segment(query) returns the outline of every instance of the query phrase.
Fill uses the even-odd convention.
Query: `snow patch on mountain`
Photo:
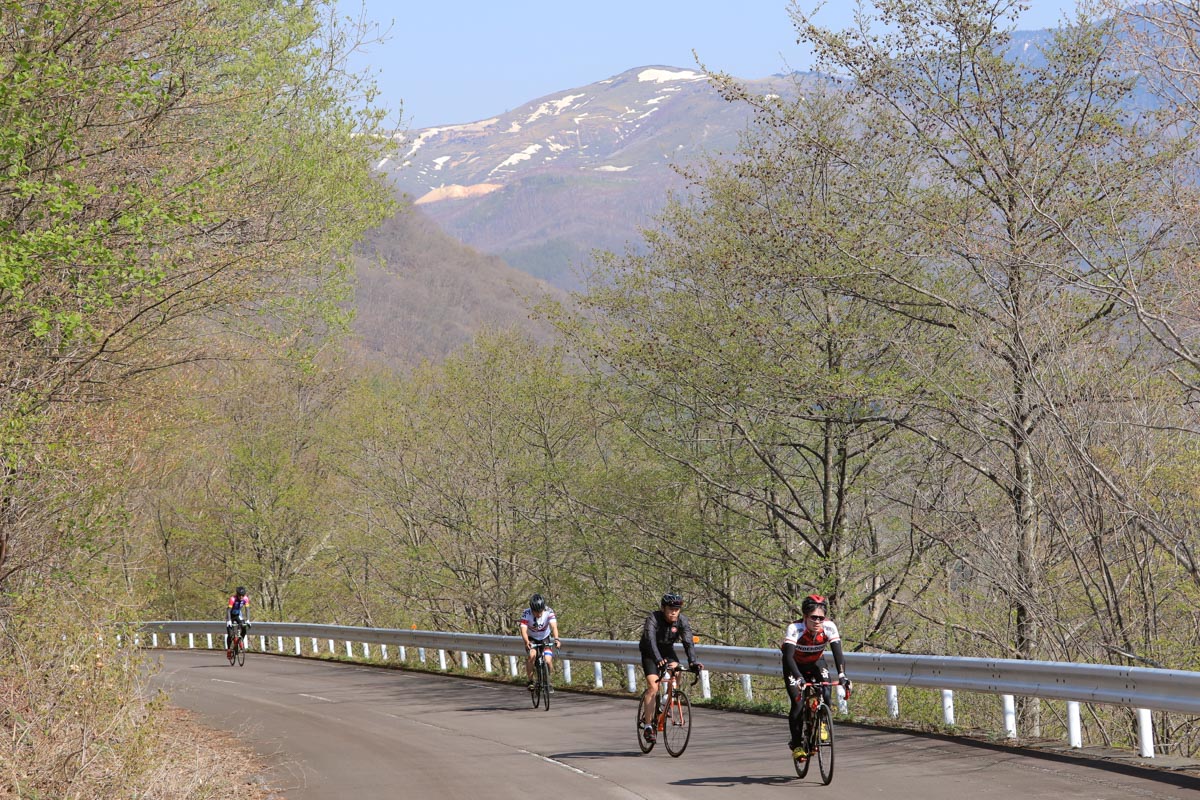
[[[539,118],[543,116],[560,114],[569,107],[576,100],[586,95],[582,94],[574,94],[572,95],[567,95],[555,101],[550,101],[542,103],[526,120],[526,124],[530,124]]]
[[[482,196],[502,188],[503,184],[487,183],[482,183],[466,186],[454,184],[440,186],[431,190],[414,201],[414,205],[422,205],[450,199],[463,199]]]
[[[534,143],[522,150],[511,155],[489,172],[489,176],[505,168],[515,166],[521,162],[528,160],[543,148],[540,143]]]
[[[683,70],[675,71],[653,68],[643,70],[637,74],[639,82],[646,82],[650,81],[658,83],[681,80],[686,81],[703,80],[707,78],[706,74],[690,70]]]

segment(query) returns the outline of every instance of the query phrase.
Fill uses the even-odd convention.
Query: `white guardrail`
[[[1151,712],[1157,710],[1200,716],[1200,672],[1057,662],[888,654],[846,653],[846,669],[855,682],[885,685],[890,717],[899,718],[898,687],[917,687],[941,690],[944,722],[954,726],[954,690],[1000,695],[1006,736],[1017,738],[1015,696],[1067,700],[1069,744],[1081,748],[1080,703],[1126,706],[1137,710],[1139,753],[1144,758],[1154,758]],[[272,638],[277,652],[306,655],[303,640],[312,640],[308,653],[337,652],[337,642],[343,643],[345,655],[354,659],[354,644],[360,644],[363,657],[370,657],[370,644],[380,645],[382,659],[389,660],[388,646],[396,647],[396,659],[407,661],[409,648],[423,664],[429,651],[436,651],[440,669],[447,670],[447,652],[458,652],[462,668],[468,667],[468,653],[481,654],[486,672],[493,671],[492,656],[508,656],[510,675],[517,676],[517,657],[526,654],[520,637],[294,623],[254,622],[249,638],[261,651],[269,651]],[[706,699],[711,697],[709,671],[739,674],[744,694],[752,700],[750,675],[781,676],[781,653],[775,649],[696,645],[696,656],[706,666],[701,675],[701,692]],[[565,683],[572,683],[571,660],[592,662],[594,686],[603,687],[602,663],[624,664],[627,690],[637,691],[635,665],[642,663],[637,642],[563,638],[559,656]],[[186,635],[188,648],[196,647],[196,635],[204,636],[207,649],[224,649],[224,621],[158,621],[144,623],[136,645],[142,645],[140,635],[150,636],[149,646],[160,647],[160,636],[169,637],[170,646],[183,646],[178,637]],[[842,712],[847,711],[844,697],[840,702]]]

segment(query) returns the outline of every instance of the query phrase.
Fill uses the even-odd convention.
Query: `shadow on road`
[[[555,760],[576,759],[596,759],[619,758],[626,758],[641,757],[640,753],[636,751],[577,751],[575,752],[555,753],[547,756]]]
[[[729,787],[752,785],[781,785],[790,783],[798,779],[793,776],[730,776],[726,777],[707,777],[684,779],[671,782],[671,785],[683,786]]]

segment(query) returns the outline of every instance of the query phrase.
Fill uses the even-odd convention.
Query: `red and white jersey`
[[[550,622],[556,620],[555,612],[547,606],[536,619],[529,607],[525,609],[518,625],[527,627],[530,640],[540,641],[549,637],[551,633]]]
[[[783,643],[796,645],[794,660],[799,665],[811,665],[817,661],[830,643],[840,641],[840,635],[836,625],[831,621],[825,620],[816,633],[810,631],[804,621],[793,622],[788,626]]]

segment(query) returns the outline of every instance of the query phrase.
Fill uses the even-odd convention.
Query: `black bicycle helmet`
[[[803,599],[801,609],[803,614],[808,616],[816,607],[827,608],[827,602],[824,596],[817,594],[811,594]]]
[[[529,604],[530,610],[535,614],[539,614],[546,609],[546,603],[543,597],[539,594],[534,594],[530,599]]]
[[[679,593],[673,592],[668,592],[661,597],[661,606],[666,607],[681,608],[683,604],[683,598]]]
[[[235,595],[242,596],[246,594],[246,587],[240,586],[236,588]]]

